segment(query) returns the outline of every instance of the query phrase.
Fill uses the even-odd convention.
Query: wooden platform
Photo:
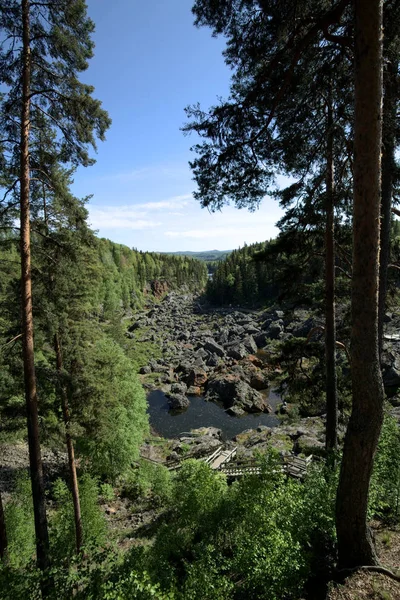
[[[226,449],[221,445],[211,453],[198,459],[209,465],[211,469],[223,473],[230,478],[237,478],[246,475],[260,475],[263,469],[253,461],[242,463],[234,461],[237,455],[237,447]],[[303,458],[292,454],[283,457],[281,470],[288,475],[297,479],[301,479],[306,475],[308,467],[312,461],[312,455]],[[172,461],[166,464],[167,468],[171,471],[179,469],[185,459],[183,456],[181,460]]]

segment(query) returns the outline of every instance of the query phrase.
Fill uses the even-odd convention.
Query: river
[[[213,402],[207,402],[201,397],[190,397],[190,405],[185,411],[177,412],[170,411],[166,395],[160,390],[154,390],[148,394],[148,412],[151,426],[160,436],[168,438],[178,437],[181,433],[202,427],[216,427],[222,430],[223,439],[230,439],[247,429],[253,429],[261,425],[272,427],[278,426],[280,422],[279,418],[274,414],[262,413],[252,413],[239,417],[234,417],[227,414],[223,407]],[[274,411],[281,400],[281,396],[270,389],[268,396],[268,400]]]

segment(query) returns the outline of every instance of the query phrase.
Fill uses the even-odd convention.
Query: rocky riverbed
[[[296,311],[289,322],[285,321],[283,312],[278,310],[264,311],[250,311],[226,309],[207,310],[200,305],[193,296],[170,293],[157,305],[148,310],[136,314],[127,334],[134,337],[136,331],[144,331],[137,341],[158,343],[163,358],[150,360],[139,372],[144,376],[144,384],[150,389],[162,389],[167,395],[172,409],[183,409],[187,407],[191,396],[204,395],[206,400],[220,402],[231,416],[239,416],[251,412],[272,412],[265,391],[270,387],[270,369],[271,341],[283,340],[293,336],[306,336],[310,330],[318,325],[319,321],[303,310]]]
[[[271,358],[276,350],[276,342],[307,336],[313,330],[322,338],[323,318],[304,308],[292,310],[289,316],[280,310],[211,309],[201,305],[195,297],[172,292],[166,295],[161,302],[148,309],[136,313],[126,335],[136,337],[138,342],[151,342],[160,346],[161,358],[151,359],[140,371],[145,386],[150,390],[161,390],[166,394],[171,410],[181,411],[188,407],[192,396],[200,396],[211,402],[216,402],[233,418],[252,413],[267,413],[273,410],[268,400],[268,391],[271,381],[277,373],[272,371]],[[276,427],[260,426],[245,430],[234,437],[244,454],[251,454],[269,444],[284,452],[312,453],[317,454],[323,452],[325,432],[325,420],[323,415],[298,420],[295,425],[283,421]],[[400,385],[400,316],[388,312],[386,316],[386,326],[383,361],[383,374],[386,387]],[[206,428],[203,435],[194,437],[190,451],[186,448],[187,440],[182,443],[190,456],[197,444],[211,446],[219,435],[212,429],[212,436]],[[392,412],[400,418],[400,409],[395,407]],[[173,452],[179,453],[179,438]]]

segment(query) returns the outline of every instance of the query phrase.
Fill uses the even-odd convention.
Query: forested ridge
[[[396,207],[398,184],[399,1],[194,0],[192,11],[196,27],[206,27],[226,41],[224,59],[231,69],[230,97],[205,110],[199,104],[187,107],[183,133],[196,135],[191,166],[197,188],[193,195],[211,213],[230,203],[254,211],[267,194],[275,198],[284,212],[276,239],[230,251],[224,258],[205,252],[202,261],[190,256],[144,252],[100,238],[88,226],[87,198],[78,198],[70,191],[77,168],[91,167],[98,142],[104,142],[111,120],[92,86],[82,81],[94,52],[94,31],[85,0],[4,0],[0,3],[0,598],[340,600],[341,588],[332,584],[359,569],[356,579],[350,580],[349,598],[356,598],[351,580],[366,598],[399,598],[400,453],[398,390],[400,387],[399,321],[398,315],[400,241]],[[210,426],[180,433],[179,438],[164,439],[151,429],[145,392],[155,390],[171,410],[163,418],[213,402],[226,418],[271,417],[268,426],[262,424],[225,440],[220,430]],[[292,178],[287,187],[276,185],[277,173]],[[273,408],[269,402],[271,389],[282,394]]]

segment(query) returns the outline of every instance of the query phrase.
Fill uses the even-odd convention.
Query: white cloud
[[[163,201],[150,202],[144,203],[136,204],[136,207],[141,209],[153,211],[168,209],[176,209],[185,207],[188,203],[187,201],[192,198],[192,194],[186,194],[184,195],[176,196],[170,199]]]
[[[185,194],[161,201],[115,206],[89,207],[91,226],[95,229],[148,229],[160,226],[163,223],[154,221],[149,215],[157,214],[158,219],[175,213],[168,212],[178,209],[182,209],[186,207],[190,198],[191,200],[191,194]],[[184,216],[184,213],[178,213],[178,215]]]
[[[187,174],[189,166],[184,163],[183,164],[171,165],[152,165],[120,172],[107,174],[100,177],[101,181],[113,181],[121,183],[127,183],[137,181],[143,181],[151,179],[177,179]]]

